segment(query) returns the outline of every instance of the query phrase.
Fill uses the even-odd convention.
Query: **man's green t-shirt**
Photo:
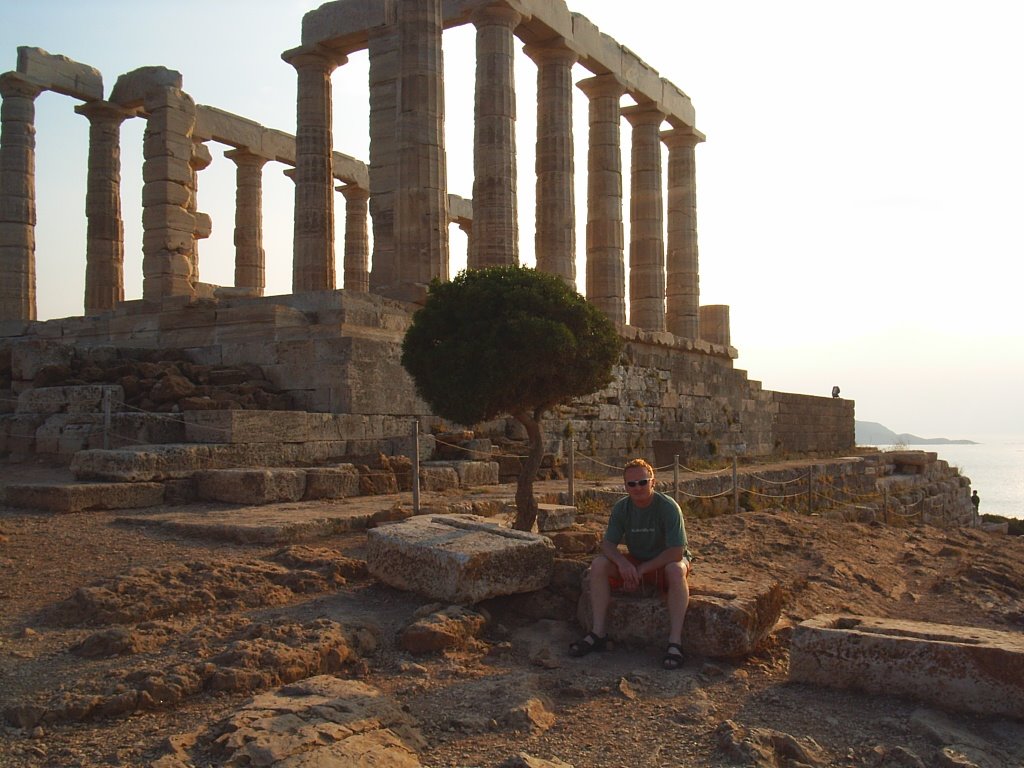
[[[685,557],[692,558],[687,546],[687,538],[681,509],[673,499],[659,492],[654,492],[650,505],[644,508],[637,507],[628,495],[613,505],[604,539],[616,545],[625,542],[630,555],[642,561],[647,561],[656,557],[666,549],[679,546],[683,548]]]

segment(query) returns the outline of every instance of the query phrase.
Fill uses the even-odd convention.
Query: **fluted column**
[[[494,265],[518,264],[518,238],[515,129],[516,109],[514,78],[514,31],[521,19],[521,14],[505,6],[496,4],[475,9],[472,20],[476,28],[476,61],[473,200],[474,224],[469,246],[468,268],[477,268]]]
[[[677,335],[692,339],[700,338],[699,318],[700,314],[698,244],[696,214],[696,183],[695,146],[705,138],[694,129],[687,127],[664,132],[662,137],[669,149],[667,190],[668,194],[666,270],[667,274],[666,307],[666,329]]]
[[[333,290],[336,284],[334,245],[334,186],[332,156],[333,147],[332,128],[331,72],[348,59],[319,52],[304,51],[286,54],[286,60],[298,71],[297,109],[293,265],[293,292]]]
[[[88,119],[90,124],[86,199],[87,235],[84,309],[86,314],[94,314],[112,309],[124,300],[124,249],[120,189],[120,125],[132,112],[108,102],[96,101],[76,106],[75,111]]]
[[[246,149],[235,149],[224,152],[224,156],[236,164],[235,222],[234,231],[235,259],[234,287],[252,289],[256,295],[263,296],[265,289],[265,253],[262,243],[262,169],[268,159],[257,155]]]
[[[448,280],[448,205],[444,126],[443,56],[442,47],[443,17],[441,0],[400,0],[398,7],[399,59],[399,77],[397,121],[398,170],[395,215],[395,237],[399,274],[398,283],[387,293],[408,302],[424,300],[431,279]]]
[[[36,220],[35,195],[35,116],[34,101],[42,89],[10,71],[0,76],[0,205],[0,320],[36,320],[35,242],[34,231]]]
[[[665,331],[665,287],[664,228],[660,126],[666,116],[651,102],[623,109],[623,114],[632,126],[630,228],[630,250],[629,309],[630,325],[653,331]]]
[[[538,66],[537,90],[536,191],[536,215],[535,250],[538,270],[561,276],[575,291],[576,285],[576,263],[574,184],[574,147],[572,129],[572,69],[578,55],[559,40],[541,45],[528,45],[523,49]]]
[[[395,24],[369,29],[368,40],[370,107],[369,116],[370,141],[369,150],[369,167],[370,189],[369,210],[372,221],[373,241],[372,271],[370,275],[371,290],[379,293],[397,281],[398,269],[395,241],[395,194],[397,179],[397,113],[399,58],[398,30]]]
[[[586,246],[586,297],[616,324],[621,327],[626,322],[622,170],[621,157],[620,100],[625,91],[623,84],[612,75],[601,75],[581,81],[577,85],[589,97],[589,125]]]
[[[370,284],[369,267],[369,248],[367,218],[369,191],[350,184],[337,187],[346,199],[346,215],[345,246],[343,272],[344,281],[343,286],[345,290],[359,292],[368,292]]]

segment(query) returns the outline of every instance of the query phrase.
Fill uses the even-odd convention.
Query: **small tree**
[[[538,510],[532,487],[543,457],[542,414],[554,406],[591,393],[610,383],[622,342],[611,320],[558,277],[515,265],[461,271],[452,282],[433,281],[424,306],[416,312],[403,341],[401,363],[413,378],[418,393],[440,417],[468,426],[508,413],[525,427],[529,440],[529,454],[519,476],[516,495],[517,513],[514,528],[531,530]]]

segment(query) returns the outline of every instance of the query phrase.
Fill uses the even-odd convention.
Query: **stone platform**
[[[780,617],[784,597],[780,583],[768,579],[757,582],[745,580],[717,570],[697,569],[689,579],[690,599],[683,630],[682,645],[685,652],[716,658],[738,658],[750,654],[772,629]],[[667,606],[659,595],[617,593],[613,595],[606,624],[608,635],[619,643],[644,646],[663,645],[668,637],[669,621]],[[584,579],[582,593],[578,604],[577,617],[580,624],[589,631],[592,627],[592,612],[588,582]]]
[[[908,696],[945,708],[1024,719],[1024,634],[952,625],[905,621],[882,618],[825,614],[806,621],[796,627],[791,645],[790,677],[793,681],[875,693]]]
[[[10,507],[68,513],[90,510],[113,510],[152,507],[164,503],[164,486],[160,483],[133,483],[97,482],[93,483],[48,483],[11,485],[6,488],[3,503]]]

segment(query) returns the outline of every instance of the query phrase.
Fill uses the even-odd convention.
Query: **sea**
[[[975,438],[975,444],[908,445],[898,448],[936,452],[939,458],[958,468],[961,474],[971,479],[971,490],[976,490],[981,500],[979,510],[980,514],[994,514],[1009,518],[1024,519],[1024,436],[1013,436],[1001,435]],[[894,445],[880,446],[880,450],[892,450]]]

